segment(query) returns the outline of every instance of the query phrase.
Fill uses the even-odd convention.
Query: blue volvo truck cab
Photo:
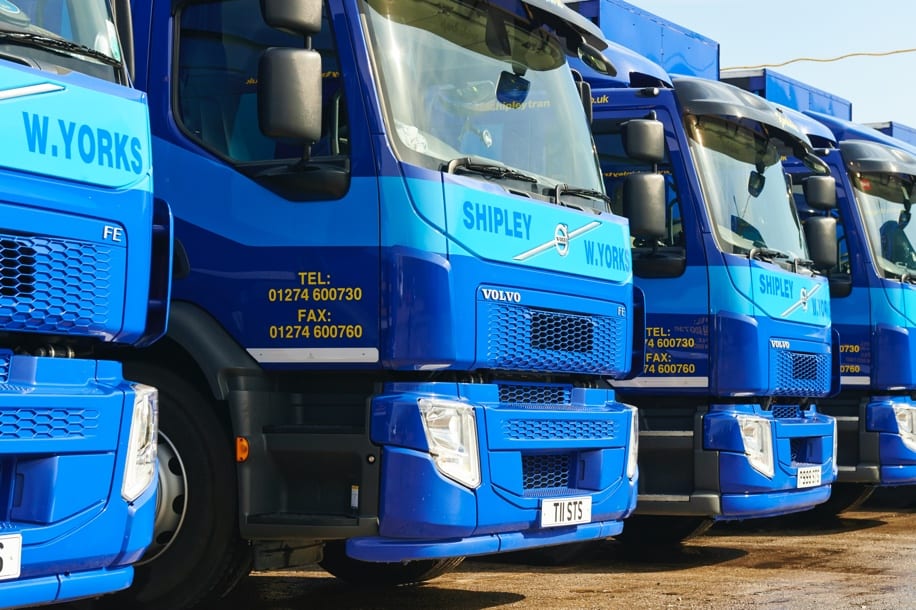
[[[818,409],[834,416],[838,423],[838,478],[831,498],[824,508],[834,514],[860,505],[877,488],[916,484],[916,408],[912,399],[916,388],[916,288],[913,283],[916,261],[913,245],[916,235],[909,221],[916,182],[916,148],[868,127],[821,113],[806,111],[808,123],[799,122],[836,179],[838,264],[830,272],[831,316],[840,336],[840,394],[819,402]],[[806,168],[790,157],[785,164],[798,183],[809,174]],[[803,217],[815,214],[800,196],[796,202]]]
[[[148,344],[163,333],[167,319],[171,247],[171,218],[166,204],[153,199],[149,121],[145,95],[130,87],[129,5],[101,0],[47,2],[0,1],[0,284],[0,607],[14,608],[92,597],[124,589],[132,583],[133,567],[152,540],[156,495],[157,394],[154,388],[127,380],[114,356],[120,348]]]
[[[168,337],[148,350],[138,351],[126,370],[160,389],[160,460],[171,465],[160,486],[163,510],[154,546],[136,577],[132,601],[142,607],[177,607],[221,596],[251,569],[282,568],[318,560],[330,573],[358,584],[393,584],[425,580],[457,564],[461,557],[605,538],[619,533],[636,500],[636,411],[617,400],[606,379],[626,377],[643,342],[642,299],[633,289],[627,220],[610,212],[586,120],[589,96],[568,65],[569,55],[611,72],[597,28],[560,4],[541,0],[438,3],[340,0],[291,2],[157,0],[134,4],[139,86],[150,94],[157,194],[168,199],[176,219],[176,272]]]
[[[636,286],[645,293],[647,322],[643,371],[633,379],[613,382],[619,396],[640,409],[639,498],[635,516],[629,519],[621,540],[671,542],[699,534],[714,521],[772,516],[806,510],[827,500],[835,474],[835,421],[817,410],[814,402],[837,390],[839,365],[835,333],[831,329],[829,291],[823,270],[832,259],[810,261],[806,237],[825,243],[825,232],[804,228],[794,211],[779,157],[793,151],[826,174],[826,168],[812,155],[809,140],[771,104],[740,89],[711,80],[675,76],[668,87],[648,59],[640,77],[635,70],[632,80],[640,85],[616,89],[583,68],[583,75],[593,85],[594,117],[592,128],[608,194],[623,213],[635,206],[622,179],[635,173],[652,174],[667,201],[664,231],[647,239],[633,239],[633,266]],[[633,150],[628,134],[647,128],[664,131],[665,147],[660,151]]]

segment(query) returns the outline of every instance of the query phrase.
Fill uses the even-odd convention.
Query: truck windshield
[[[493,4],[455,0],[404,1],[366,0],[366,11],[371,47],[380,83],[381,95],[394,148],[404,161],[439,170],[455,159],[472,156],[484,163],[496,163],[519,171],[501,175],[509,180],[522,179],[521,172],[548,188],[561,184],[603,193],[603,187],[580,98],[566,60],[566,50],[550,30],[529,21],[522,4],[514,1]]]
[[[121,52],[117,32],[107,0],[0,0],[0,56],[47,69],[53,66],[85,73],[119,83],[121,77]]]
[[[696,164],[718,242],[723,251],[738,254],[750,254],[756,249],[769,250],[789,259],[807,259],[807,249],[802,234],[800,223],[792,205],[791,195],[780,161],[780,154],[776,143],[749,128],[717,118],[688,116],[687,122],[690,150]]]
[[[913,246],[916,241],[916,222],[910,222],[910,199],[916,181],[915,177],[878,173],[857,173],[850,176],[855,192],[856,201],[865,223],[869,242],[878,268],[882,275],[901,277],[905,274],[912,275],[916,270],[916,251]]]

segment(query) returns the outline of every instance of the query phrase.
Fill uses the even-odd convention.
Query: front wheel
[[[167,370],[144,364],[125,364],[125,377],[159,388],[159,483],[153,542],[142,559],[136,565],[133,585],[122,593],[102,599],[111,601],[113,608],[160,609],[175,610],[212,602],[227,593],[251,568],[250,546],[240,538],[237,521],[237,489],[233,447],[228,426],[218,417],[215,404],[185,380]]]
[[[418,560],[398,563],[385,563],[367,562],[350,558],[345,551],[345,541],[330,541],[325,544],[323,559],[318,563],[321,567],[334,576],[354,585],[376,587],[390,587],[415,584],[435,578],[455,568],[463,561],[463,557],[443,559]]]

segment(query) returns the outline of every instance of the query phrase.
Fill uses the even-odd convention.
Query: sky
[[[720,43],[720,68],[753,66],[778,63],[800,57],[831,58],[850,53],[891,51],[916,47],[916,2],[908,0],[774,0],[749,2],[742,0],[626,0],[631,4]],[[852,120],[858,123],[895,121],[916,129],[916,51],[880,57],[853,57],[833,62],[799,62],[772,69],[852,102]]]

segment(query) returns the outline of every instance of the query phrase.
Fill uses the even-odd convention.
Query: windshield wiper
[[[532,183],[537,183],[538,179],[522,172],[505,166],[500,164],[475,157],[459,157],[450,161],[445,168],[448,173],[456,173],[460,170],[464,172],[480,174],[488,178],[503,179],[512,179]]]
[[[898,271],[887,267],[881,264],[882,269],[886,275],[893,279],[897,279],[902,283],[916,284],[916,274],[912,273],[909,269],[905,271]]]
[[[772,249],[765,247],[753,247],[748,253],[748,258],[770,262],[775,259],[789,259],[793,257],[781,251]]]
[[[561,196],[564,194],[570,194],[575,196],[591,198],[599,200],[605,204],[605,211],[611,211],[611,199],[604,193],[600,191],[592,189],[573,187],[566,184],[557,184],[555,192],[555,202],[562,205]]]
[[[91,58],[112,66],[122,65],[120,61],[110,56],[86,46],[62,39],[33,33],[0,31],[0,41],[4,41],[46,50],[50,50],[59,54],[72,55],[80,55]]]

